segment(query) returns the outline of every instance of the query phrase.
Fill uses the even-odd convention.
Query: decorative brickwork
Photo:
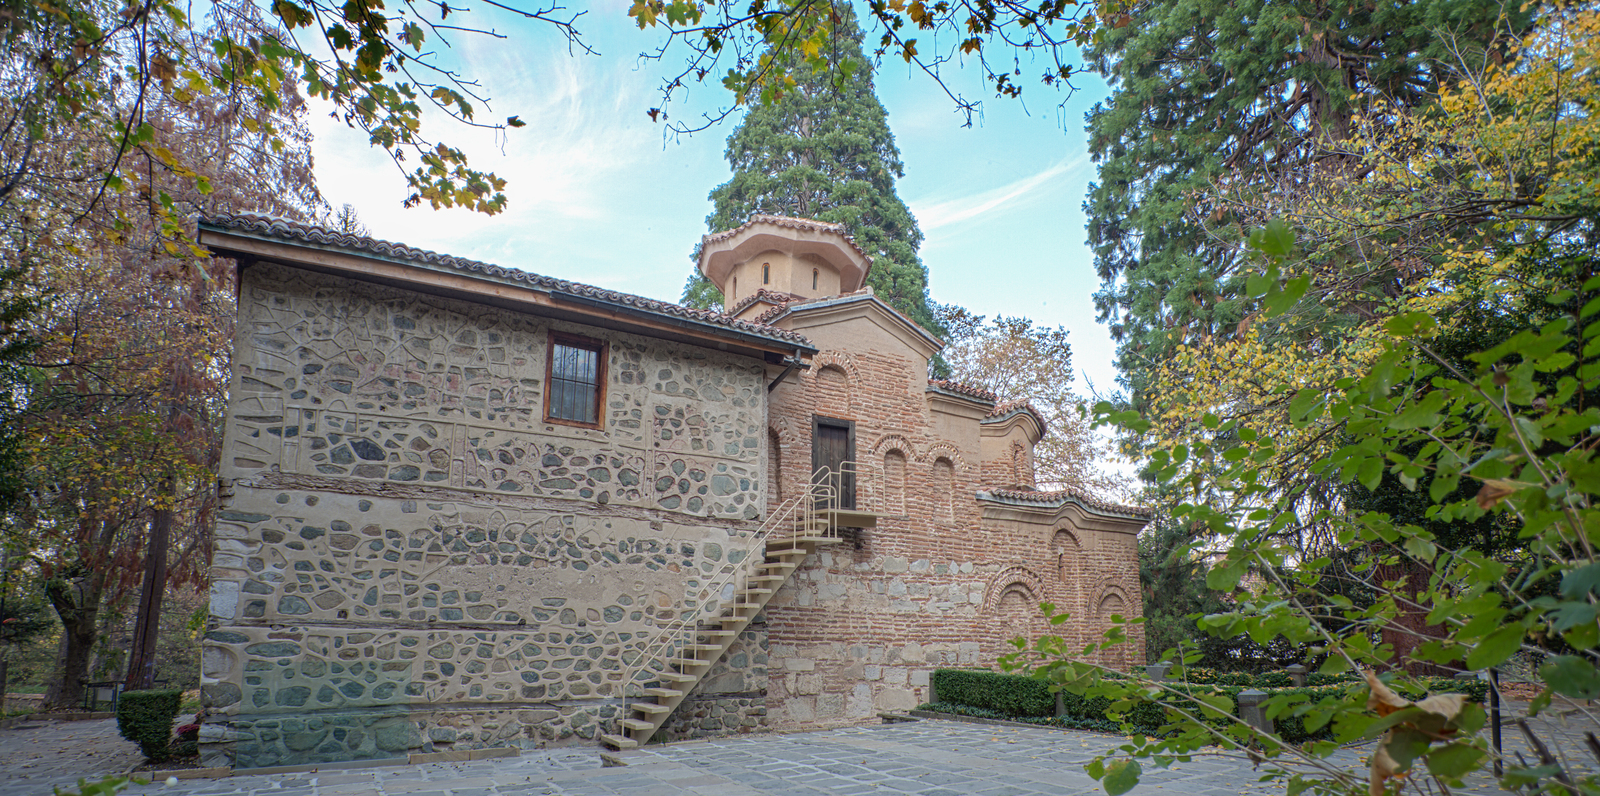
[[[1121,507],[1110,509],[1064,493],[1029,499],[987,499],[985,490],[1030,488],[1033,483],[1032,445],[1045,428],[1025,403],[994,407],[994,395],[977,387],[923,378],[931,349],[919,350],[912,334],[893,330],[903,319],[872,296],[793,304],[774,323],[804,335],[820,346],[811,371],[776,388],[769,405],[769,426],[783,443],[782,478],[792,484],[807,479],[813,414],[855,422],[859,508],[881,513],[876,527],[861,532],[854,547],[831,548],[810,558],[766,608],[771,655],[770,720],[775,726],[821,726],[867,721],[883,710],[905,710],[927,699],[927,675],[938,666],[993,666],[1013,637],[1058,631],[1082,643],[1106,629],[1110,610],[1132,618],[1138,615],[1135,533],[1145,523],[1141,514]],[[1049,627],[1038,613],[1041,600],[1054,603],[1076,617],[1064,626]],[[1135,638],[1114,661],[1125,666],[1142,660],[1142,639]]]

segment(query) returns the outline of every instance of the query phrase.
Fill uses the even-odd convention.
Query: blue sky
[[[687,138],[669,140],[645,112],[659,103],[658,86],[672,64],[639,60],[655,38],[632,27],[620,0],[600,0],[578,27],[602,55],[569,55],[560,37],[536,24],[489,22],[511,39],[456,39],[451,51],[468,74],[479,76],[492,100],[490,119],[516,114],[528,123],[500,140],[481,132],[437,122],[429,132],[469,152],[473,165],[508,178],[509,208],[494,218],[468,212],[402,208],[404,180],[382,152],[314,106],[311,120],[319,184],[330,204],[351,203],[376,237],[661,299],[676,300],[692,267],[688,253],[705,230],[709,191],[730,177],[721,151],[738,117]],[[1115,390],[1114,349],[1104,327],[1096,323],[1092,295],[1099,285],[1085,238],[1081,203],[1095,172],[1085,148],[1082,115],[1106,93],[1098,79],[1081,75],[1071,96],[1037,84],[1025,87],[1023,102],[989,96],[974,69],[951,75],[950,83],[968,97],[982,99],[983,115],[971,129],[934,81],[896,61],[883,64],[875,79],[906,168],[897,190],[916,216],[926,239],[921,251],[935,301],[960,304],[977,313],[1018,315],[1070,330],[1080,392]],[[729,99],[719,85],[698,86],[668,111],[685,118],[719,106]],[[1024,74],[1043,71],[1023,63]]]

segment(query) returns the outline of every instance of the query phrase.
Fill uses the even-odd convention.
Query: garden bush
[[[146,758],[153,762],[161,762],[170,756],[172,744],[173,728],[182,700],[182,690],[145,690],[124,692],[120,697],[117,708],[118,729],[122,737],[139,745]]]
[[[1055,698],[1046,682],[1028,676],[1001,674],[984,670],[939,669],[931,675],[939,702],[922,706],[925,710],[1046,725],[1117,732],[1124,722],[1140,733],[1156,736],[1169,721],[1164,705],[1173,704],[1192,711],[1193,705],[1176,698],[1136,703],[1118,722],[1106,714],[1111,702],[1105,697],[1087,697],[1062,691],[1063,716],[1055,716]],[[1290,687],[1288,673],[1221,673],[1192,667],[1185,673],[1194,694],[1225,694],[1232,700],[1232,714],[1238,717],[1238,694],[1252,687],[1273,696],[1284,694],[1304,695],[1309,704],[1341,693],[1359,681],[1348,675],[1311,675],[1307,687]],[[1411,686],[1396,688],[1410,698],[1419,698],[1426,693],[1461,693],[1480,703],[1487,698],[1487,681],[1424,677]],[[1295,743],[1332,737],[1327,726],[1314,733],[1306,732],[1302,717],[1285,713],[1275,719],[1275,730],[1285,742]],[[1220,719],[1212,723],[1220,728],[1226,723]],[[1267,685],[1282,682],[1284,687]]]
[[[1026,676],[1001,674],[985,670],[938,669],[934,671],[931,680],[939,701],[992,710],[1009,717],[1053,717],[1055,713],[1055,699],[1046,683]]]

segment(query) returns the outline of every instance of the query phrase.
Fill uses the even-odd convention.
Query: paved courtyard
[[[493,796],[514,794],[534,796],[676,796],[802,796],[878,794],[885,796],[1023,796],[1104,793],[1082,770],[1083,763],[1116,747],[1123,739],[1109,735],[931,720],[803,733],[754,735],[664,746],[624,753],[625,766],[605,768],[595,748],[570,747],[481,762],[327,770],[287,774],[249,775],[132,787],[128,796]],[[80,776],[124,771],[138,759],[137,750],[116,736],[114,721],[32,726],[0,732],[0,796],[46,796],[53,785],[67,785]],[[1258,782],[1260,775],[1241,759],[1202,754],[1167,771],[1149,766],[1135,794],[1193,794],[1197,796],[1250,796],[1283,792],[1281,785]],[[1361,771],[1366,748],[1342,750],[1334,760],[1348,770]],[[1583,726],[1550,727],[1540,734],[1548,740],[1557,733],[1575,741]],[[1498,792],[1485,780],[1465,792],[1485,794]],[[1507,750],[1523,748],[1509,732]]]

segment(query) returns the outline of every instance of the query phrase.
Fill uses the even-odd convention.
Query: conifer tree
[[[792,216],[843,224],[874,261],[867,281],[876,295],[938,337],[944,332],[928,304],[927,271],[917,254],[923,238],[910,211],[896,194],[894,181],[904,173],[883,106],[876,96],[871,67],[862,53],[862,34],[852,14],[844,13],[837,25],[829,69],[813,72],[802,64],[794,72],[797,82],[772,101],[754,105],[729,139],[725,155],[734,172],[732,178],[709,194],[715,208],[706,220],[711,233],[735,229],[755,213]],[[685,287],[682,303],[703,308],[720,308],[723,296],[696,272]]]
[[[1245,272],[1239,258],[1243,234],[1264,219],[1240,217],[1218,194],[1259,195],[1262,216],[1279,213],[1317,174],[1357,167],[1356,158],[1342,146],[1360,115],[1404,113],[1429,105],[1443,86],[1458,80],[1460,59],[1481,56],[1499,28],[1525,28],[1532,12],[1488,0],[1418,0],[1408,3],[1331,5],[1314,0],[1155,0],[1141,5],[1133,24],[1105,29],[1085,58],[1113,87],[1112,97],[1088,114],[1089,147],[1100,168],[1085,205],[1103,289],[1095,295],[1098,309],[1120,345],[1120,365],[1136,391],[1143,389],[1147,367],[1164,359],[1177,343],[1232,335],[1251,310],[1241,296]]]

